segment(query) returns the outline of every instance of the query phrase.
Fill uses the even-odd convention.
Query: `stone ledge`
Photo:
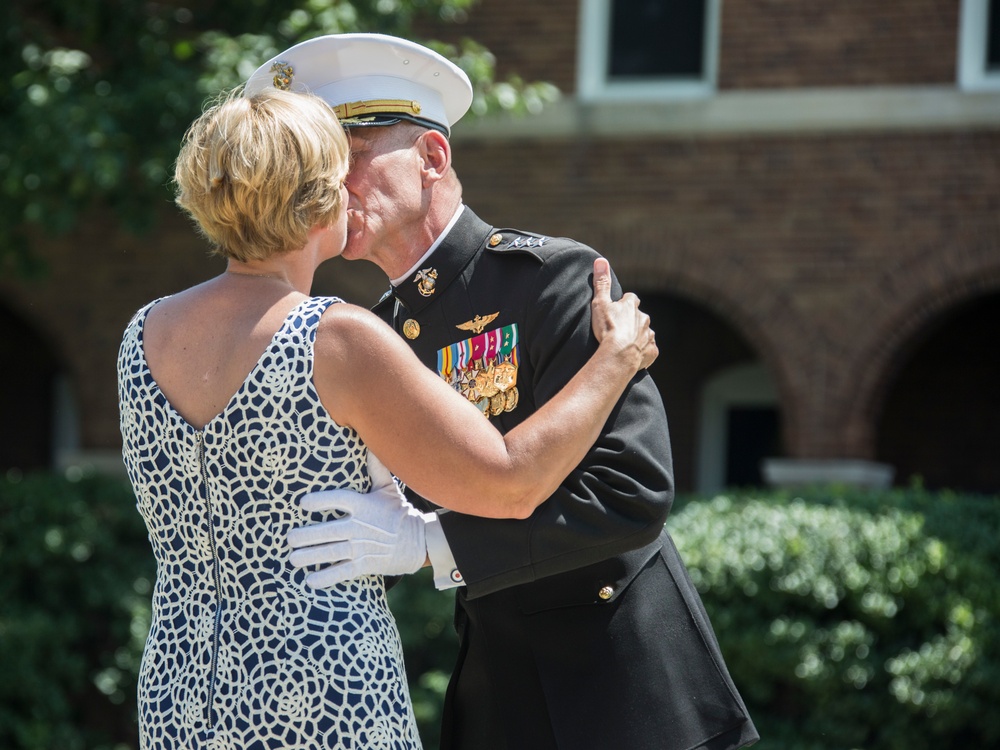
[[[836,484],[875,489],[885,489],[891,485],[895,471],[893,467],[888,465],[864,460],[840,459],[783,459],[774,458],[763,460],[762,471],[765,481],[772,487],[789,487],[822,484]]]
[[[979,129],[996,130],[1000,125],[1000,91],[966,92],[954,86],[902,86],[722,91],[703,98],[656,101],[603,102],[585,103],[569,95],[544,107],[539,114],[520,116],[497,114],[479,118],[467,117],[454,126],[452,140],[456,142],[479,139],[498,140],[517,138],[536,140],[590,137],[617,139],[648,136],[719,137],[859,132],[941,131]]]
[[[54,463],[56,470],[63,472],[68,476],[80,476],[91,473],[96,473],[126,477],[126,471],[122,457],[121,450],[107,449],[91,449],[89,450],[66,450],[58,451]]]

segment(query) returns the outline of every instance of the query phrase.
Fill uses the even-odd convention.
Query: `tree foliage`
[[[5,71],[0,88],[0,274],[32,274],[42,269],[29,250],[28,236],[37,231],[64,232],[74,227],[95,205],[111,206],[125,229],[137,231],[149,226],[158,208],[170,199],[166,187],[181,136],[208,98],[245,80],[260,63],[294,43],[322,34],[372,30],[407,37],[417,21],[427,27],[462,20],[476,0],[237,0],[9,0],[0,7],[3,40],[0,55]],[[495,80],[492,54],[470,39],[457,47],[420,39],[455,61],[468,72],[476,89],[475,113],[497,108],[531,111],[556,94],[550,85]]]

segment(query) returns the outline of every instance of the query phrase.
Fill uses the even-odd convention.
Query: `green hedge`
[[[389,591],[390,607],[395,616],[404,648],[410,692],[421,737],[426,750],[433,750],[439,746],[441,710],[445,693],[455,661],[458,643],[453,625],[454,613],[454,592],[440,592],[434,588],[432,572],[427,568],[416,575],[405,577]]]
[[[122,481],[92,477],[74,481],[48,474],[0,480],[0,748],[7,750],[99,750],[135,747],[135,686],[142,644],[149,626],[149,602],[155,567],[130,487]]]
[[[961,496],[917,490],[874,493],[817,489],[802,493],[773,493],[752,499],[720,498],[686,504],[667,521],[710,613],[728,663],[762,733],[762,747],[789,750],[852,748],[907,750],[998,747],[1000,739],[1000,591],[1000,498]]]
[[[680,501],[668,524],[702,594],[734,676],[764,737],[758,747],[792,750],[994,747],[1000,745],[1000,620],[1000,499],[911,490],[873,493],[818,489],[795,493],[769,492]],[[135,677],[146,630],[153,563],[130,490],[122,480],[92,477],[77,480],[41,475],[0,481],[0,748],[15,750],[104,750],[135,747],[134,704]],[[455,652],[450,595],[434,591],[427,571],[402,582],[389,593],[406,651],[412,696],[426,747],[436,748],[440,706]]]

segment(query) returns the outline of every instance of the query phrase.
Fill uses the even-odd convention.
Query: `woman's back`
[[[220,413],[243,383],[293,308],[306,299],[306,295],[292,291],[281,279],[228,272],[222,276],[158,301],[142,325],[143,355],[153,378],[172,408],[193,426],[200,428]]]
[[[354,431],[338,426],[324,410],[313,384],[313,346],[320,317],[334,299],[320,297],[296,304],[239,386],[226,390],[236,376],[223,373],[216,392],[200,401],[186,394],[185,416],[175,409],[151,374],[144,347],[144,324],[151,305],[138,312],[126,331],[119,356],[119,381],[124,458],[158,564],[151,631],[146,645],[139,686],[141,736],[143,748],[279,748],[418,747],[395,626],[387,608],[381,578],[363,578],[327,591],[304,586],[305,571],[293,569],[287,562],[286,533],[308,520],[297,504],[305,492],[343,487],[368,491],[367,451]],[[231,354],[234,370],[246,372],[253,341]],[[160,342],[181,341],[185,332],[161,321]],[[205,365],[193,357],[189,375],[197,382]],[[190,342],[192,352],[212,346],[209,338]],[[220,319],[215,332],[226,331],[233,332]],[[232,396],[220,405],[222,391]],[[155,370],[168,372],[174,363]]]

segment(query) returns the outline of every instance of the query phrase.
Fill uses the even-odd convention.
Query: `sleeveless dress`
[[[301,512],[298,502],[308,491],[339,488],[368,492],[367,449],[354,431],[337,425],[323,408],[313,384],[313,347],[320,316],[337,298],[310,298],[293,309],[227,407],[199,431],[172,409],[150,374],[143,351],[143,325],[152,302],[137,313],[124,333],[118,364],[123,456],[157,563],[150,631],[144,649],[138,685],[140,746],[144,750],[419,750],[420,745],[405,677],[401,644],[381,577],[367,576],[328,590],[311,589],[302,582],[309,571],[290,567],[286,535],[289,529],[324,517]]]

